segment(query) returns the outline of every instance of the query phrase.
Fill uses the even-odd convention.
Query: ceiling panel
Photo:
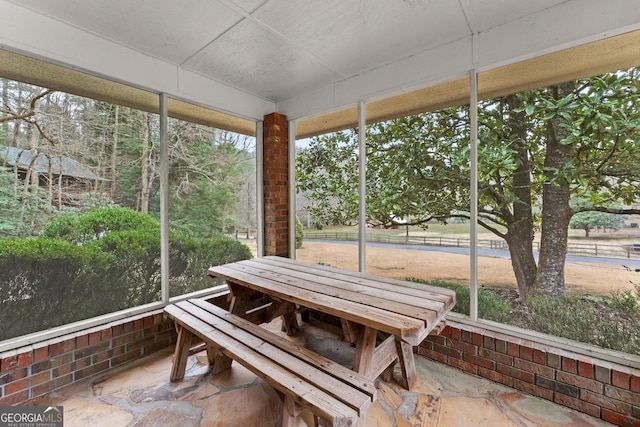
[[[461,38],[470,32],[458,1],[446,0],[363,0],[355,1],[333,0],[298,0],[292,8],[289,0],[271,0],[254,14],[254,17],[317,57],[323,64],[345,76],[351,76],[428,48]]]
[[[484,31],[501,25],[505,23],[519,19],[566,1],[567,0],[545,0],[525,1],[503,0],[468,0],[477,26],[477,31]]]
[[[248,99],[262,98],[269,103],[284,103],[294,98],[303,99],[321,96],[323,101],[312,104],[321,111],[345,107],[363,99],[373,99],[382,94],[398,94],[416,85],[459,76],[474,63],[483,66],[508,62],[510,58],[553,49],[557,40],[567,43],[614,28],[619,21],[637,28],[638,0],[616,0],[617,8],[599,0],[189,0],[0,0],[0,43],[19,52],[29,53],[92,73],[112,75],[113,79],[187,97],[199,92],[192,84],[207,85],[197,102],[217,104],[223,98],[224,108],[241,103],[225,102],[240,91]],[[564,15],[576,15],[576,10],[582,12],[582,19],[566,19]],[[167,78],[152,79],[160,74],[158,64],[164,68]],[[461,43],[476,41],[472,49],[460,48]],[[603,17],[610,17],[610,24],[597,26]],[[473,31],[479,32],[479,37],[471,38]],[[593,19],[585,26],[585,16]],[[84,44],[77,42],[85,35]]]
[[[90,0],[19,0],[19,4],[50,15],[57,19],[87,30],[93,33],[156,57],[178,64],[183,62],[242,19],[242,15],[213,0],[206,1],[198,0]],[[248,7],[256,7],[256,1],[245,1]]]
[[[250,20],[245,20],[214,42],[185,64],[186,68],[205,75],[214,76],[218,79],[269,99],[283,99],[298,93],[307,91],[309,87],[335,79],[335,75],[320,65],[311,55],[269,32]]]

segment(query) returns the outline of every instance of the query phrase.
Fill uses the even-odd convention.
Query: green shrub
[[[634,290],[619,291],[610,296],[605,296],[602,301],[603,305],[611,310],[618,311],[621,315],[625,315],[640,320],[640,285],[636,284]]]
[[[35,239],[0,239],[0,340],[9,338],[115,311],[161,300],[160,223],[149,215],[122,208],[98,208],[80,215],[62,214],[46,225],[42,232],[43,237]],[[170,293],[176,295],[213,286],[217,283],[206,274],[209,266],[251,258],[251,253],[245,245],[223,236],[201,239],[171,230],[169,247]]]
[[[512,308],[509,302],[500,296],[492,292],[485,290],[479,290],[478,295],[478,316],[483,319],[506,323],[510,322]],[[470,293],[469,288],[456,284],[437,280],[429,281],[416,278],[407,278],[411,281],[450,289],[456,291],[456,304],[452,311],[466,315],[470,315]]]
[[[181,238],[175,237],[170,242],[172,264],[170,268],[171,272],[171,295],[178,295],[207,288],[221,283],[221,281],[208,276],[207,271],[209,267],[252,258],[252,254],[247,246],[232,239],[222,236],[201,239],[191,238],[183,235]],[[184,267],[179,275],[174,267],[178,264],[176,260],[180,252],[188,254]]]
[[[160,226],[159,221],[147,214],[127,208],[116,206],[111,206],[88,211],[79,215],[74,213],[62,214],[43,226],[39,236],[43,237],[66,240],[78,244],[84,244],[102,237],[109,232],[131,230],[156,230],[159,234]]]
[[[570,296],[559,297],[543,296],[532,296],[526,299],[526,307],[528,311],[528,323],[533,330],[606,348],[633,354],[640,354],[640,336],[638,332],[640,324],[637,295],[632,297],[628,294],[620,299],[616,297],[606,297],[602,303]],[[630,305],[630,298],[635,298],[635,306]]]
[[[64,241],[36,238],[32,239],[0,239],[0,287],[2,298],[0,306],[0,340],[22,335],[103,314],[109,310],[109,306],[106,302],[110,297],[109,288],[103,272],[108,262],[107,257],[102,253]]]
[[[158,232],[150,230],[124,230],[126,231],[111,232],[98,239],[89,242],[87,246],[105,254],[109,257],[109,264],[105,273],[110,279],[116,307],[112,307],[112,311],[118,310],[157,301],[161,298],[160,244],[160,237]]]

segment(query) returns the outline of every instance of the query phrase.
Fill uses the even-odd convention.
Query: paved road
[[[420,245],[398,244],[389,243],[367,242],[367,246],[400,249],[449,253],[464,254],[468,255],[470,252],[470,248],[458,247]],[[625,266],[632,269],[640,269],[640,259],[612,258],[588,256],[567,255],[567,262],[584,263],[595,263]],[[481,256],[495,257],[499,258],[510,259],[510,255],[508,250],[479,248],[477,253]],[[308,241],[358,245],[356,241],[345,241],[314,239],[304,238]],[[537,260],[538,254],[534,254]]]

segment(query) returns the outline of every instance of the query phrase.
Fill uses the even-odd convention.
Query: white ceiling
[[[406,64],[443,71],[424,71],[425,78],[441,79],[448,61],[462,70],[474,62],[484,51],[489,58],[494,44],[490,36],[496,28],[510,28],[514,35],[515,53],[526,54],[593,34],[583,29],[608,19],[606,9],[615,9],[617,2],[628,8],[636,5],[628,22],[616,22],[604,28],[630,25],[640,14],[637,0],[474,0],[0,0],[0,11],[22,16],[16,23],[6,18],[6,25],[15,27],[0,31],[0,45],[53,58],[57,61],[96,71],[99,58],[88,60],[86,51],[100,49],[99,39],[174,66],[183,75],[194,75],[207,80],[191,79],[192,83],[179,82],[174,91],[186,98],[206,97],[206,89],[189,89],[195,82],[212,81],[293,111],[297,104],[293,101],[306,93],[307,108],[298,108],[301,114],[314,114],[358,100],[364,94],[373,96],[420,83],[414,72],[394,71],[395,64]],[[594,8],[593,22],[566,22],[572,32],[566,36],[561,28],[537,27],[543,41],[538,42],[528,35],[551,11],[564,20],[568,3],[575,9]],[[59,37],[62,44],[73,43],[84,34],[89,40],[74,46],[31,46],[37,42],[45,45],[47,37]],[[164,68],[145,69],[151,87],[164,76]],[[472,34],[481,41],[484,33],[487,40],[482,50],[471,51]],[[333,88],[333,94],[322,94],[326,98],[310,102],[322,88]],[[344,81],[355,81],[353,92],[339,90]],[[426,59],[425,52],[441,51],[436,61]],[[136,80],[123,71],[118,80]],[[100,66],[100,72],[108,73],[114,66]],[[230,101],[222,107],[233,111],[235,104]],[[382,69],[389,70],[383,77],[373,80]],[[17,28],[33,21],[32,29]],[[45,19],[46,25],[37,25],[38,19]],[[517,36],[521,29],[528,39]]]

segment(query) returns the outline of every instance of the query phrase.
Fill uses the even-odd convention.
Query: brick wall
[[[575,354],[510,336],[450,322],[441,335],[431,336],[415,349],[417,353],[445,364],[571,408],[620,426],[640,426],[640,370],[635,369]]]
[[[0,406],[19,404],[89,376],[101,373],[169,346],[175,343],[176,335],[172,322],[163,318],[162,309],[128,318],[105,325],[0,354]]]
[[[288,175],[289,171],[288,160],[288,121],[286,116],[274,112],[264,117],[263,133],[264,137],[264,176],[264,246],[264,254],[289,257],[289,180]]]

